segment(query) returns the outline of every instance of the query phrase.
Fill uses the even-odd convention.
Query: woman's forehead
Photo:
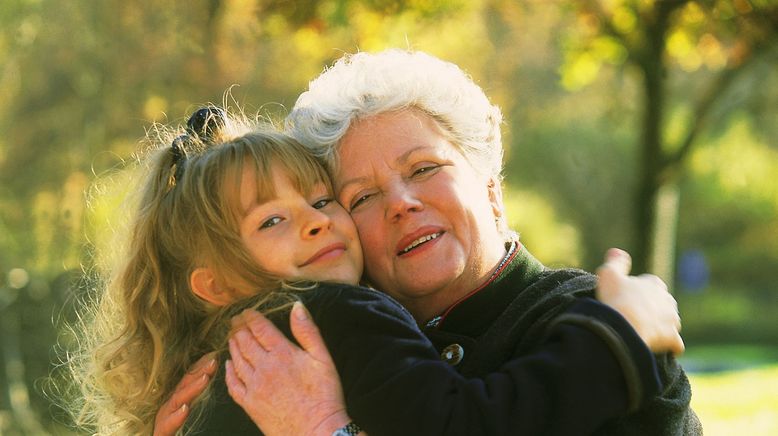
[[[339,144],[337,170],[333,177],[339,188],[361,174],[378,169],[384,164],[390,167],[406,164],[415,156],[424,154],[447,155],[454,153],[461,153],[435,119],[419,110],[409,109],[401,111],[384,113],[361,120],[352,126]],[[376,164],[376,168],[370,167]]]

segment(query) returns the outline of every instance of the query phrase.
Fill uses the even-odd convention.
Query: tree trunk
[[[644,78],[644,91],[645,111],[643,115],[640,160],[635,209],[635,227],[633,231],[635,240],[633,256],[633,273],[643,273],[649,271],[649,261],[653,255],[653,244],[656,227],[656,200],[660,185],[659,176],[661,169],[662,150],[661,145],[661,134],[663,98],[661,53],[659,59],[653,57],[645,62],[643,70]]]
[[[638,274],[651,271],[651,260],[654,256],[657,225],[657,199],[663,180],[665,160],[663,150],[663,114],[665,103],[664,87],[665,71],[664,61],[665,43],[671,13],[680,3],[656,3],[652,16],[648,18],[645,36],[645,42],[634,58],[643,75],[644,109],[642,122],[641,149],[637,187],[633,236],[635,241],[633,256],[633,273]]]
[[[654,234],[652,254],[648,264],[649,271],[663,279],[671,290],[674,288],[676,242],[676,235],[679,212],[680,189],[677,181],[668,181],[661,186],[657,196]]]

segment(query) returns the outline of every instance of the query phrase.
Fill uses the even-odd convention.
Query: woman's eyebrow
[[[421,145],[410,149],[406,151],[397,158],[396,162],[400,164],[406,164],[410,158],[413,153],[429,148],[429,147],[425,145]],[[358,177],[355,177],[347,180],[341,184],[336,185],[337,191],[342,192],[343,190],[351,185],[355,185],[359,184],[364,183],[368,180],[368,176],[362,176]]]
[[[343,183],[339,185],[335,185],[336,194],[343,192],[346,188],[352,185],[357,185],[365,183],[368,179],[367,175],[359,177],[352,178]]]
[[[420,150],[428,148],[427,146],[423,145],[421,145],[408,150],[401,155],[397,158],[397,162],[401,164],[405,164],[410,158],[412,154]]]

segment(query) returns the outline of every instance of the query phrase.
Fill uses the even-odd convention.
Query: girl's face
[[[357,285],[361,276],[363,265],[362,251],[352,219],[328,191],[324,183],[317,184],[307,198],[298,192],[282,167],[275,165],[272,171],[272,180],[277,196],[261,204],[257,203],[257,191],[256,174],[252,167],[243,170],[240,191],[241,208],[245,212],[240,224],[240,236],[257,263],[268,272],[286,279],[300,279],[344,283]]]

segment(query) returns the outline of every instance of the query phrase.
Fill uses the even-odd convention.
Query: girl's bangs
[[[253,162],[256,173],[257,191],[257,202],[262,203],[276,196],[275,187],[272,182],[272,174],[273,166],[277,165],[282,168],[296,190],[305,196],[309,195],[317,185],[323,183],[328,191],[332,193],[332,186],[328,175],[322,164],[302,146],[287,137],[282,140],[277,138],[269,139],[259,142],[257,146],[251,147],[250,158]]]

